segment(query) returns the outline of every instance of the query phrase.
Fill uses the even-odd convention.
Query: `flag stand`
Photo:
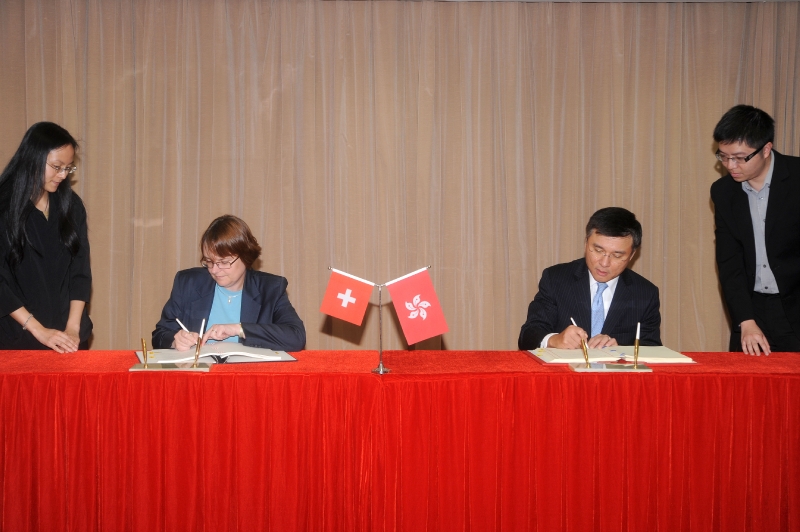
[[[382,314],[381,289],[382,285],[377,285],[379,293],[379,358],[379,363],[378,367],[372,370],[372,372],[381,375],[389,373],[391,370],[387,368],[383,365],[382,358]]]
[[[358,313],[357,317],[351,312],[341,312],[338,304],[332,304],[337,298],[342,300],[341,307],[347,308],[350,303],[356,304],[357,298],[352,295],[353,290],[338,280],[334,280],[334,274],[340,277],[348,277],[358,283],[378,287],[379,335],[379,366],[371,371],[376,374],[382,375],[392,372],[383,365],[382,310],[382,287],[391,285],[430,269],[429,265],[420,269],[383,284],[376,284],[345,272],[328,267],[332,274],[323,301],[320,311],[330,316],[338,318],[360,326],[369,303],[369,297],[362,287],[357,288],[359,298],[362,302],[363,307],[356,306],[352,308]],[[433,299],[436,311],[440,316],[429,323],[436,323],[431,327],[438,332],[433,333],[429,330],[413,335],[414,343],[431,337],[435,334],[442,334],[448,331],[430,278],[427,274],[422,281],[418,282],[414,289],[426,290],[425,281],[429,287],[430,295]],[[405,306],[411,313],[407,318],[412,319],[421,316],[421,321],[426,319],[426,309],[432,306],[430,302],[421,300],[420,294],[412,296],[412,302],[406,302]],[[406,328],[401,319],[401,325],[407,340]],[[335,293],[342,286],[343,293]],[[363,298],[367,298],[367,302],[363,304]],[[392,296],[393,289],[389,289]]]

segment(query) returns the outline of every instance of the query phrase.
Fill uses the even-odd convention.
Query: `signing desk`
[[[127,372],[136,359],[133,352],[89,352],[69,356],[29,352],[0,352],[0,523],[1,530],[150,531],[328,531],[618,531],[800,530],[800,353],[750,357],[741,354],[693,353],[697,366],[656,368],[653,374],[576,374],[562,367],[546,367],[523,352],[385,352],[383,361],[393,372],[380,377],[369,372],[378,364],[375,351],[299,352],[297,362],[216,366],[207,374]]]

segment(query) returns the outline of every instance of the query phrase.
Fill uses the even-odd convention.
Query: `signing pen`
[[[175,320],[185,332],[190,332],[187,328],[180,320],[176,318]]]

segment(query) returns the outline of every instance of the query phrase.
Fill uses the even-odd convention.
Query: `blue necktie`
[[[592,306],[591,332],[590,337],[593,337],[601,333],[604,322],[604,308],[602,295],[608,284],[600,282],[597,287],[597,291],[593,300]]]

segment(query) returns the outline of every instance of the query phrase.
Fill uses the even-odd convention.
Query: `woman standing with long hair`
[[[85,308],[91,293],[91,276],[85,208],[81,200],[71,189],[70,176],[76,169],[74,162],[78,144],[68,131],[53,122],[39,122],[29,128],[16,152],[0,175],[0,349],[51,349],[61,354],[87,348],[92,325]]]

